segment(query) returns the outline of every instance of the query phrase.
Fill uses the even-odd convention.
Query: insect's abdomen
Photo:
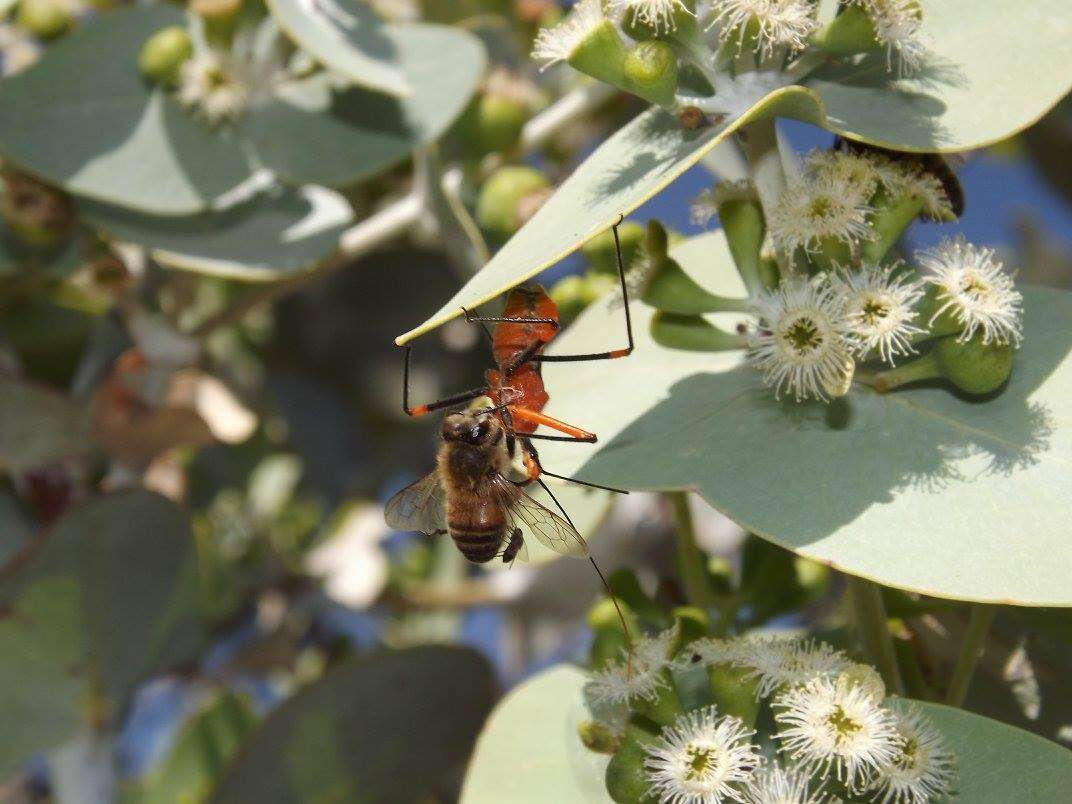
[[[503,322],[496,327],[493,339],[493,357],[500,366],[507,363],[516,355],[535,343],[546,344],[555,336],[558,330],[556,326],[545,323],[529,323]],[[558,319],[558,310],[555,304],[539,285],[525,285],[516,288],[508,295],[503,316],[517,318],[543,318]]]
[[[506,528],[505,516],[501,506],[494,502],[486,500],[450,500],[447,513],[449,533],[458,548],[468,560],[477,563],[485,563],[496,557],[500,550]]]

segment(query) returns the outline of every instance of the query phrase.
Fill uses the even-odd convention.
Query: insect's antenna
[[[589,551],[587,558],[595,570],[614,606],[620,622],[626,642],[627,653],[626,666],[626,677],[631,679],[632,671],[633,643],[626,619],[617,598],[593,556]],[[538,475],[535,479],[549,496],[571,527],[576,531],[576,527],[569,515],[548,486]]]

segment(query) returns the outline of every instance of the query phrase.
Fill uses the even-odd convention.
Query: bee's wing
[[[583,537],[564,519],[532,498],[505,478],[499,477],[495,483],[503,506],[512,527],[520,528],[524,538],[533,537],[550,549],[558,553],[583,558],[589,555],[588,547]]]
[[[387,503],[385,509],[385,520],[388,526],[396,530],[411,531],[419,531],[430,536],[447,533],[447,525],[445,495],[442,488],[438,471],[434,471],[398,492]]]

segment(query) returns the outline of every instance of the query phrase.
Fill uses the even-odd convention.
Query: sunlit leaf
[[[530,221],[498,252],[488,265],[426,322],[399,337],[401,344],[459,315],[461,305],[469,309],[490,300],[560,260],[662,189],[739,127],[753,118],[775,116],[797,118],[861,140],[898,149],[952,152],[972,149],[1010,136],[1032,124],[1067,93],[1072,83],[1072,8],[1062,0],[1045,0],[1026,9],[1015,0],[980,3],[969,0],[950,0],[925,7],[925,30],[933,42],[933,57],[918,78],[899,79],[887,70],[885,53],[851,66],[824,66],[801,86],[777,90],[779,79],[769,76],[752,78],[724,91],[733,97],[734,110],[719,125],[697,131],[685,130],[676,118],[657,109],[649,110],[611,136],[576,170]]]
[[[941,385],[904,389],[882,396],[860,385],[834,404],[778,402],[740,351],[709,353],[669,349],[653,342],[647,328],[654,311],[639,302],[633,307],[638,349],[626,360],[545,366],[545,381],[556,391],[547,412],[564,420],[580,420],[600,434],[600,444],[587,451],[550,443],[540,451],[544,462],[591,481],[634,489],[692,488],[743,527],[817,561],[894,586],[939,597],[1038,605],[1072,605],[1072,552],[1066,549],[1067,523],[1072,516],[1072,369],[1068,323],[1072,318],[1072,294],[1028,285],[1025,289],[1025,337],[1009,384],[997,397],[981,402],[963,400]],[[687,272],[714,293],[743,295],[721,232],[689,240],[673,252]],[[603,304],[587,311],[553,346],[564,353],[599,351],[613,345],[621,309]]]
[[[442,646],[427,646],[404,650],[383,652],[336,666],[276,709],[250,738],[211,798],[217,804],[271,801],[279,804],[316,801],[416,801],[438,785],[450,771],[458,771],[468,756],[472,742],[492,703],[493,682],[488,664],[471,650]]]
[[[362,87],[400,97],[410,94],[411,90],[395,44],[389,32],[369,6],[353,0],[266,0],[269,9],[281,27],[292,39],[321,63]]]
[[[145,40],[158,29],[183,23],[183,13],[171,5],[120,9],[92,20],[48,49],[35,66],[0,83],[0,153],[17,165],[75,193],[107,202],[161,214],[190,214],[204,209],[211,201],[244,180],[249,173],[246,159],[234,137],[213,131],[145,80],[136,69],[138,54]]]
[[[413,91],[409,96],[400,99],[356,87],[338,88],[338,82],[323,73],[279,87],[275,100],[249,110],[238,130],[254,144],[261,163],[292,182],[344,187],[402,160],[410,151],[439,137],[464,108],[483,74],[486,57],[478,39],[463,31],[435,25],[390,25],[383,29],[395,44]]]

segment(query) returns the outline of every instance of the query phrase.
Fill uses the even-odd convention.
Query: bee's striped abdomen
[[[457,505],[453,504],[448,507],[448,526],[450,535],[458,548],[468,560],[477,563],[485,563],[496,557],[499,553],[506,527],[505,518],[502,510],[499,506],[483,501],[466,505],[459,500]]]

